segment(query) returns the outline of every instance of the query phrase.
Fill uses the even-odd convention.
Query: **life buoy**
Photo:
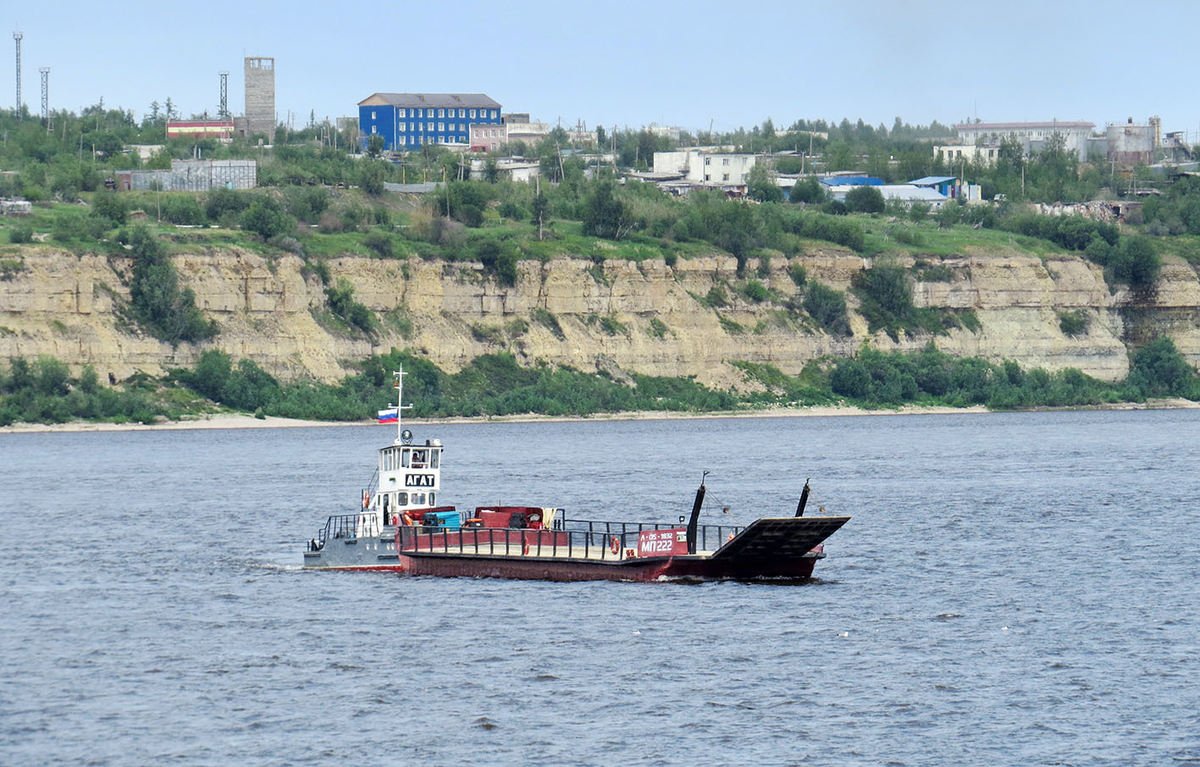
[[[731,542],[734,538],[735,536],[733,532],[729,533],[727,537],[726,542]]]
[[[610,550],[614,555],[620,553],[621,546],[619,538],[615,536],[613,536],[610,541]]]
[[[368,509],[370,502],[370,495],[369,491],[364,490],[362,497],[362,509]]]
[[[528,555],[530,550],[529,540],[523,540],[522,555]]]

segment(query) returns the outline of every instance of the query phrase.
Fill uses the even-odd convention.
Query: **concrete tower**
[[[273,57],[245,57],[245,113],[247,124],[247,135],[266,134],[269,142],[273,143],[276,123],[275,118],[275,74]]]

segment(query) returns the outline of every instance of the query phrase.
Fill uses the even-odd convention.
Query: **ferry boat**
[[[688,517],[680,515],[677,523],[569,519],[563,508],[530,506],[479,506],[468,512],[440,504],[444,447],[438,439],[415,440],[411,431],[404,428],[403,370],[396,372],[397,404],[379,412],[379,423],[396,423],[396,440],[379,450],[377,470],[362,493],[359,512],[330,516],[304,551],[305,569],[385,571],[416,575],[581,581],[586,580],[650,581],[660,579],[808,579],[817,561],[824,558],[823,542],[851,518],[847,516],[804,516],[810,490],[806,480],[795,511],[791,516],[759,518],[747,525],[699,524],[705,496],[705,471]]]

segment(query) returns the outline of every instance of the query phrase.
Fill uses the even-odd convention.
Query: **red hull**
[[[404,574],[446,577],[477,577],[558,581],[563,582],[605,580],[633,582],[645,582],[663,578],[755,580],[767,578],[803,579],[811,577],[818,556],[814,556],[769,567],[716,561],[709,557],[683,557],[624,560],[620,562],[586,562],[527,557],[497,557],[414,555],[401,554],[400,559]]]
[[[400,554],[400,560],[405,573],[409,575],[425,575],[445,577],[482,577],[533,580],[572,581],[606,580],[644,582],[654,580],[664,575],[670,564],[670,559],[628,560],[622,563],[611,563],[559,560],[529,557],[493,557],[418,555]]]

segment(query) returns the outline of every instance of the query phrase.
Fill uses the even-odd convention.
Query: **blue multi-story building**
[[[376,93],[359,103],[359,132],[361,145],[365,149],[372,134],[383,136],[385,150],[410,151],[428,144],[468,144],[471,124],[501,124],[501,104],[483,94],[380,93]]]

